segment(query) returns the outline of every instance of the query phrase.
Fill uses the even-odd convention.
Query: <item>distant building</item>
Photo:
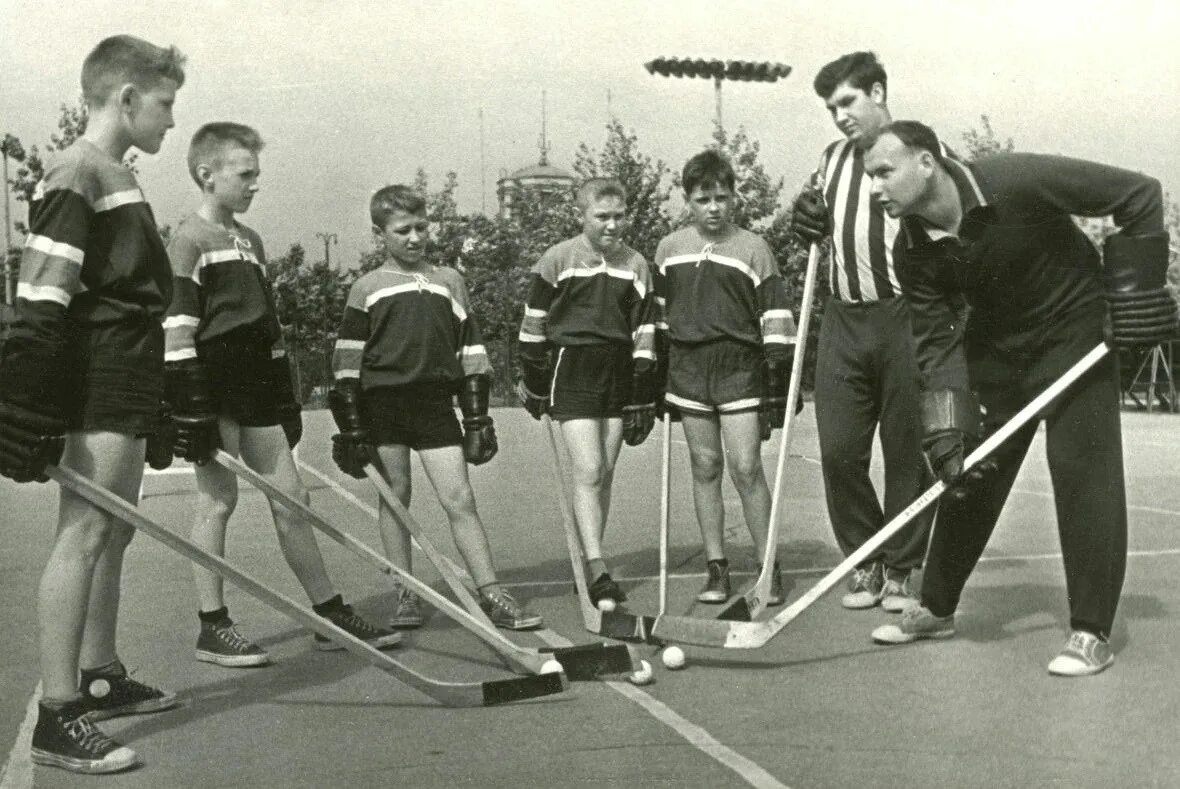
[[[504,174],[497,182],[497,193],[500,217],[511,218],[513,201],[529,194],[540,195],[558,194],[572,189],[575,181],[574,176],[558,167],[549,164],[543,150],[539,163],[525,167],[508,174]]]

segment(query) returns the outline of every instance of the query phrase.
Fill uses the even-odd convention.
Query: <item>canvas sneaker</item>
[[[238,632],[232,619],[226,616],[216,622],[201,622],[201,628],[196,647],[196,659],[226,667],[252,667],[266,665],[271,661],[268,653]]]
[[[695,598],[698,602],[714,604],[726,602],[731,595],[731,588],[728,564],[720,560],[707,560],[707,579],[705,585]]]
[[[776,561],[773,566],[771,578],[770,589],[766,603],[767,606],[776,606],[781,605],[785,602],[786,594],[781,572],[778,562]],[[761,573],[761,566],[758,572]]]
[[[942,639],[952,637],[955,633],[953,614],[945,617],[936,616],[924,606],[917,604],[903,611],[900,620],[897,624],[888,624],[877,628],[870,634],[873,641],[880,644],[904,644],[923,639]]]
[[[874,607],[882,600],[884,582],[882,565],[878,562],[873,562],[867,565],[854,570],[849,582],[849,592],[843,596],[841,602],[843,607],[850,609],[866,609]]]
[[[351,606],[342,603],[319,615],[349,634],[368,643],[372,647],[381,649],[398,644],[402,638],[401,634],[382,628],[376,627],[354,612]],[[314,637],[315,647],[322,651],[329,651],[345,649],[342,645],[315,632]]]
[[[612,599],[617,605],[625,602],[627,598],[624,592],[608,573],[602,573],[591,584],[588,591],[591,603],[596,606],[601,599]]]
[[[39,703],[38,716],[32,738],[31,759],[36,764],[57,767],[74,772],[92,774],[100,774],[118,772],[138,765],[140,761],[136,752],[112,739],[95,726],[88,714],[88,709],[81,699],[53,709]]]
[[[543,623],[542,617],[528,610],[518,602],[506,591],[501,588],[480,591],[480,607],[497,627],[513,630],[527,630],[539,628]]]
[[[881,593],[881,606],[883,610],[892,613],[900,613],[918,603],[912,581],[913,575],[912,571],[900,570],[886,567],[884,573],[884,581]]]
[[[1048,670],[1051,675],[1072,677],[1094,675],[1104,670],[1114,663],[1114,656],[1108,641],[1086,631],[1075,630],[1070,633],[1065,648],[1048,664]]]
[[[83,695],[81,703],[86,709],[91,721],[98,721],[125,715],[153,713],[171,708],[179,704],[176,694],[158,689],[134,679],[124,671],[119,674],[100,674],[83,670],[81,674],[80,689]]]
[[[424,623],[420,597],[408,587],[401,586],[398,593],[397,609],[388,624],[390,628],[399,629],[412,629],[421,627]]]

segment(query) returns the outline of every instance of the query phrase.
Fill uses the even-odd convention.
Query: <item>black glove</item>
[[[271,359],[270,375],[275,389],[279,422],[283,429],[289,448],[294,449],[302,437],[303,429],[300,402],[295,395],[289,357],[285,354]]]
[[[488,400],[490,388],[490,382],[487,375],[468,375],[464,380],[459,396],[460,409],[463,415],[462,425],[464,432],[463,445],[464,457],[471,465],[481,465],[492,459],[498,451],[498,444],[492,419],[488,414]]]
[[[60,416],[43,413],[29,409],[19,404],[0,399],[0,474],[18,482],[47,481],[44,471],[47,465],[59,463],[64,448],[64,440],[67,424]]]
[[[1176,303],[1166,287],[1168,263],[1168,236],[1166,232],[1126,237],[1120,233],[1108,237],[1104,244],[1104,267],[1103,276],[1111,322],[1111,342],[1118,347],[1150,346],[1177,338],[1178,313]]]
[[[661,421],[667,416],[672,423],[682,421],[679,410],[673,405],[666,402],[669,356],[669,341],[666,331],[657,330],[655,339],[656,359],[653,396],[655,405],[655,417]]]
[[[277,410],[280,423],[285,435],[289,448],[293,450],[298,444],[301,439],[303,432],[302,413],[300,404],[292,402],[279,406]]]
[[[784,359],[766,359],[763,363],[763,392],[759,410],[759,416],[761,440],[765,441],[769,439],[774,429],[783,427],[785,423],[786,403],[789,385],[789,377],[793,361],[793,351],[789,351]],[[796,394],[794,413],[799,414],[803,407],[801,388]]]
[[[832,233],[832,221],[821,192],[810,184],[804,188],[795,200],[789,228],[791,232],[807,243],[820,243]]]
[[[550,404],[550,394],[553,370],[549,358],[548,351],[541,356],[522,355],[521,359],[522,379],[517,383],[516,392],[522,404],[534,419],[538,420],[548,411]]]
[[[964,499],[981,486],[999,469],[993,458],[985,458],[977,463],[964,475],[963,471],[965,460],[980,443],[980,408],[974,393],[955,389],[943,389],[922,392],[920,406],[924,436],[921,444],[931,472],[948,486],[946,494],[956,500]]]
[[[176,438],[175,429],[172,419],[171,409],[167,401],[161,401],[160,408],[155,429],[146,436],[145,449],[145,462],[153,469],[161,471],[170,467],[173,461]]]
[[[334,461],[341,471],[355,478],[365,478],[364,468],[371,462],[371,453],[372,449],[367,431],[363,427],[359,411],[360,384],[358,379],[345,378],[337,381],[328,396],[329,407],[340,432],[332,437],[333,446],[332,455]]]
[[[656,365],[649,359],[638,359],[634,365],[630,403],[623,408],[623,419],[622,432],[624,441],[630,446],[638,446],[647,438],[654,426],[656,414]]]
[[[517,395],[522,405],[534,420],[540,420],[542,416],[548,412],[549,406],[549,398],[547,394],[543,396],[535,393],[529,390],[523,379],[517,382],[515,389]]]
[[[220,438],[217,420],[207,372],[201,362],[196,357],[165,364],[165,382],[166,398],[171,408],[175,436],[174,455],[199,465],[207,463],[216,449],[220,448]]]

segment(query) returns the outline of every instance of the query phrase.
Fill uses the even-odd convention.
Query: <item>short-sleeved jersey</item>
[[[655,286],[659,329],[665,331],[673,342],[696,343],[727,339],[761,347],[768,358],[783,358],[795,341],[794,318],[788,307],[784,285],[770,248],[761,236],[734,226],[724,239],[708,240],[692,225],[673,232],[660,241],[656,253]]]
[[[168,247],[174,281],[175,296],[165,321],[167,362],[196,357],[198,347],[205,342],[249,335],[251,340],[271,343],[276,356],[284,355],[280,326],[275,309],[272,291],[265,272],[266,261],[262,241],[254,230],[235,222],[233,230],[207,220],[195,213],[186,217],[175,230]]]
[[[358,378],[363,389],[427,384],[454,385],[467,376],[492,372],[477,324],[469,311],[469,300],[465,284],[460,274],[452,268],[431,266],[421,272],[405,272],[388,265],[364,274],[351,286],[333,354],[333,369],[336,380]]]
[[[623,243],[608,256],[596,251],[583,234],[549,248],[535,265],[519,336],[521,354],[540,358],[551,345],[559,347],[598,344],[631,345],[633,358],[654,360],[654,295],[649,268],[643,256]]]
[[[69,330],[100,331],[109,328],[111,337],[127,345],[122,353],[145,356],[136,364],[163,365],[145,338],[156,331],[173,294],[167,255],[151,210],[131,171],[83,138],[50,160],[30,203],[30,230],[23,250],[14,308],[15,315],[4,350],[5,370],[39,369],[46,380],[33,388],[61,386],[50,381],[51,372],[45,369],[58,359]],[[47,391],[33,394],[56,403],[59,394]],[[103,353],[118,357],[120,348],[107,347]]]

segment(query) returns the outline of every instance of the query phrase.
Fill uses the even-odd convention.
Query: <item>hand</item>
[[[217,418],[214,414],[182,415],[173,414],[172,421],[175,433],[174,455],[200,466],[208,463],[214,453],[220,446],[220,438]]]
[[[371,449],[366,431],[360,430],[352,430],[332,436],[333,447],[332,452],[333,460],[341,471],[355,478],[360,479],[366,477],[364,469],[371,461]]]
[[[820,243],[832,233],[832,221],[821,192],[811,186],[806,186],[794,202],[790,226],[790,231],[807,243]]]
[[[286,437],[289,448],[294,450],[301,439],[303,432],[303,427],[301,411],[301,406],[297,403],[291,402],[278,407],[278,414],[281,426]]]
[[[758,412],[761,441],[768,441],[774,429],[783,427],[785,422],[786,402],[786,396],[762,397]]]
[[[548,395],[542,396],[533,393],[526,386],[524,379],[517,382],[516,389],[516,393],[522,404],[534,420],[540,420],[542,416],[548,412],[550,403]]]
[[[498,451],[498,444],[492,418],[488,416],[478,416],[464,419],[462,423],[464,431],[463,444],[464,458],[472,465],[481,465],[492,459]]]
[[[623,438],[628,446],[637,446],[643,443],[654,427],[656,408],[654,403],[635,405],[628,405],[623,408],[622,429]]]
[[[176,438],[175,428],[172,419],[171,410],[167,402],[163,402],[155,430],[147,435],[145,443],[145,462],[154,470],[161,471],[170,467],[173,461]]]
[[[964,473],[963,469],[966,459],[979,443],[975,437],[961,431],[951,429],[928,435],[923,441],[923,449],[930,469],[947,487],[945,495],[956,501],[962,501],[987,485],[999,469],[997,461],[991,457],[984,457]]]
[[[63,419],[31,410],[17,404],[0,400],[0,474],[17,482],[46,481],[45,466],[59,463],[64,447],[64,439],[67,426]]]
[[[1108,236],[1103,246],[1103,279],[1110,316],[1110,341],[1118,347],[1137,347],[1150,346],[1177,338],[1178,317],[1177,304],[1166,287],[1169,253],[1167,232],[1130,236],[1118,233]]]
[[[1178,338],[1177,324],[1180,318],[1175,300],[1166,289],[1161,288],[1153,291],[1127,296],[1107,292],[1110,321],[1109,340],[1114,346],[1124,348],[1147,347]]]

